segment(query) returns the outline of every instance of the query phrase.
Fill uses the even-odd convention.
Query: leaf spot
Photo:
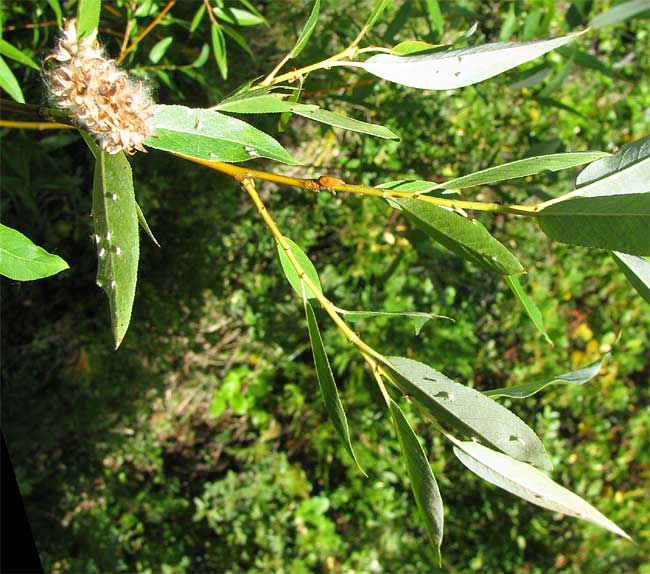
[[[114,201],[114,202],[118,200],[118,195],[115,193],[114,192],[111,196],[112,201]]]

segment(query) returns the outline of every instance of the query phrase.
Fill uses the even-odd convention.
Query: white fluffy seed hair
[[[55,48],[45,59],[49,63],[44,72],[50,99],[55,105],[64,110],[83,128],[94,136],[103,150],[112,154],[124,151],[132,156],[136,150],[146,152],[142,141],[153,134],[152,121],[154,103],[147,88],[138,80],[132,79],[111,60],[106,58],[103,50],[96,40],[96,31],[79,40],[74,18],[66,22]]]

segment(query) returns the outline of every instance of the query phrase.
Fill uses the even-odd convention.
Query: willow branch
[[[210,161],[186,156],[179,154],[174,154],[181,158],[234,177],[240,181],[247,176],[288,186],[300,188],[315,192],[324,191],[344,192],[361,195],[385,198],[409,198],[452,209],[465,209],[479,211],[509,214],[532,217],[539,211],[539,206],[512,205],[442,198],[422,194],[385,189],[379,189],[371,187],[341,183],[331,183],[335,181],[342,181],[334,178],[322,177],[318,179],[311,179],[291,177],[223,162]]]

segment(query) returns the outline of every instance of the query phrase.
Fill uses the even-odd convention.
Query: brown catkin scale
[[[51,63],[44,72],[51,100],[55,105],[69,113],[76,122],[96,138],[101,148],[107,152],[113,154],[123,151],[131,155],[137,150],[147,152],[142,144],[143,140],[153,135],[152,120],[154,103],[141,81],[133,80],[111,60],[106,58],[103,50],[96,40],[96,31],[79,40],[74,19],[67,21],[55,49],[45,60]]]

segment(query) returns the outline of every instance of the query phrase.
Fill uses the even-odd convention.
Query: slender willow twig
[[[480,211],[512,214],[531,217],[535,215],[539,209],[536,205],[508,205],[442,198],[409,192],[404,192],[387,189],[379,189],[366,186],[342,184],[323,185],[319,180],[291,177],[223,162],[211,161],[190,157],[179,154],[174,154],[183,159],[190,161],[231,176],[241,180],[247,176],[272,182],[317,192],[322,191],[349,192],[348,193],[386,198],[403,198],[416,199],[428,203],[453,209],[466,209]]]
[[[144,29],[142,33],[138,35],[130,45],[121,53],[117,59],[117,64],[121,63],[128,54],[135,49],[140,42],[157,26],[168,11],[173,7],[177,0],[169,0],[167,4],[148,26]]]

